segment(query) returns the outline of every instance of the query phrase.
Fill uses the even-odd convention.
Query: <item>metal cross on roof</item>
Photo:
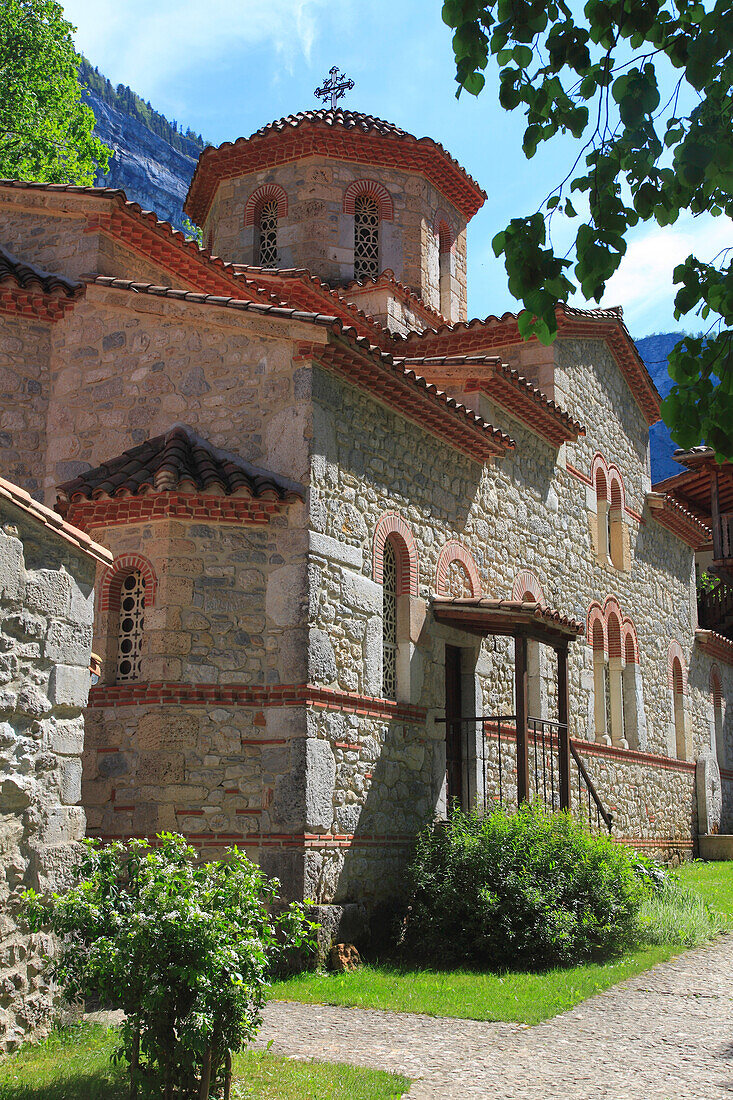
[[[326,79],[321,87],[315,90],[315,96],[321,98],[325,101],[330,97],[331,101],[331,110],[335,112],[338,99],[343,98],[347,91],[354,87],[354,81],[339,72],[338,67],[331,67],[329,74],[329,78]]]

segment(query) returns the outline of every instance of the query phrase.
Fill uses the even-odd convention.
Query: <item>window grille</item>
[[[117,682],[129,682],[139,679],[143,629],[145,586],[145,579],[138,570],[127,575],[122,582],[119,613],[117,671]]]
[[[259,248],[258,261],[260,266],[267,267],[276,267],[278,263],[277,238],[278,222],[278,200],[271,200],[262,205],[259,217]]]
[[[384,546],[383,563],[383,697],[389,699],[396,699],[397,661],[397,577],[396,558],[393,545],[388,539]]]
[[[355,201],[354,234],[354,279],[359,281],[378,277],[379,272],[379,213],[377,201],[370,196],[358,196]]]

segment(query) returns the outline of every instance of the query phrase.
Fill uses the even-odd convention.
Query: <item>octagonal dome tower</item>
[[[466,318],[466,225],[483,203],[487,195],[442,146],[429,138],[416,138],[391,123],[352,111],[323,109],[297,114],[267,125],[248,138],[206,149],[201,155],[186,200],[185,211],[203,229],[205,245],[222,258],[240,264],[272,268],[305,268],[334,287],[367,282],[388,271],[447,319],[455,322]]]

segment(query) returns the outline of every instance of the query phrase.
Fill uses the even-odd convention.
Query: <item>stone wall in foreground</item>
[[[27,933],[21,922],[21,892],[29,887],[41,891],[62,889],[79,855],[78,841],[85,835],[85,817],[80,801],[84,728],[82,710],[87,698],[92,635],[94,562],[88,555],[59,538],[55,532],[0,497],[0,1051],[14,1050],[25,1036],[46,1026],[54,1004],[53,993],[43,975],[44,962],[54,950],[51,936]]]

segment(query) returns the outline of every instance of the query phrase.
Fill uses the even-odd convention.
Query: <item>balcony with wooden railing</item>
[[[713,587],[703,588],[698,591],[698,624],[701,629],[711,630],[733,640],[733,587],[719,580]]]

